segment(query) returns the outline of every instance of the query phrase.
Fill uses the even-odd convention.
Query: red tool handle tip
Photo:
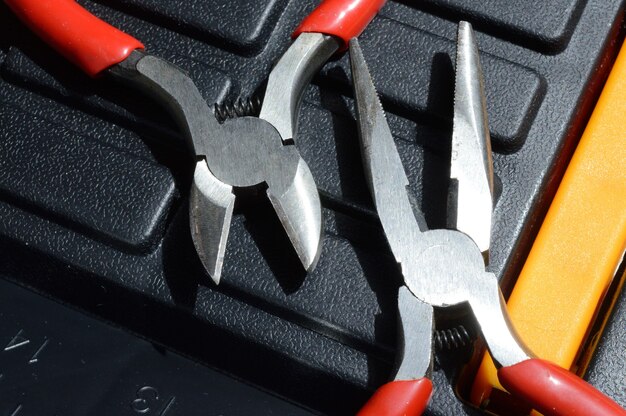
[[[381,386],[361,409],[356,416],[418,416],[422,414],[427,405],[432,393],[432,383],[427,377],[415,380],[409,380],[393,381]]]
[[[90,76],[96,76],[104,70],[124,60],[136,49],[141,49],[145,47],[138,40],[97,18],[79,5],[73,0],[3,0],[24,23],[47,43],[55,49],[67,59],[77,65]]]
[[[580,415],[609,416],[626,416],[626,410],[574,374],[547,361],[535,358],[524,361],[509,367],[504,367],[498,370],[498,377],[503,386],[507,391],[530,404],[533,408],[547,416]]]
[[[343,41],[343,49],[348,48],[348,42],[353,38],[358,36],[370,22],[386,2],[386,0],[324,0],[311,14],[306,17],[292,35],[293,39],[303,33],[309,32],[320,33],[335,36]]]

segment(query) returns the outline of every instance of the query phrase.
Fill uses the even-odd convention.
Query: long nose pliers
[[[19,18],[45,41],[91,76],[108,75],[132,85],[158,101],[172,114],[195,157],[195,169],[190,194],[190,223],[192,240],[204,267],[216,284],[220,281],[226,246],[237,193],[266,187],[266,193],[303,266],[308,271],[315,267],[321,251],[322,225],[321,205],[316,185],[309,168],[294,145],[301,96],[310,79],[336,51],[346,49],[349,39],[360,34],[384,4],[386,0],[325,0],[301,24],[293,34],[294,41],[271,72],[259,117],[239,117],[219,123],[193,82],[182,70],[160,58],[147,54],[141,42],[95,17],[72,0],[4,0]]]
[[[434,313],[443,314],[463,307],[474,316],[478,328],[498,368],[498,379],[509,392],[545,415],[583,415],[624,416],[626,411],[617,404],[575,375],[547,361],[535,357],[518,336],[509,320],[496,276],[485,269],[491,223],[493,178],[489,134],[482,75],[477,48],[471,24],[461,21],[458,32],[449,199],[449,223],[452,229],[428,230],[422,212],[413,204],[408,187],[409,183],[357,39],[351,41],[350,53],[362,155],[367,182],[390,248],[401,270],[404,281],[398,292],[399,328],[398,363],[394,380],[380,387],[360,411],[359,416],[419,416],[426,407],[432,392],[432,384],[429,378],[432,368]]]

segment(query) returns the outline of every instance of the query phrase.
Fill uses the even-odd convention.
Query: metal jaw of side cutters
[[[401,331],[399,363],[396,379],[417,379],[429,374],[432,351],[432,340],[433,312],[444,313],[452,306],[461,305],[469,306],[492,355],[499,366],[509,366],[532,357],[511,326],[495,275],[486,271],[483,253],[488,250],[491,225],[492,198],[491,194],[492,182],[490,149],[482,77],[475,40],[470,23],[461,22],[459,26],[456,71],[450,200],[453,204],[450,218],[455,230],[427,230],[422,212],[411,204],[408,187],[409,183],[357,39],[350,42],[350,53],[360,135],[362,156],[368,184],[389,245],[400,267],[406,286],[401,288],[398,297]]]
[[[244,117],[225,120],[223,124],[219,123],[191,79],[177,67],[159,58],[136,51],[124,61],[110,70],[112,74],[144,91],[166,106],[187,138],[196,158],[196,165],[190,195],[190,222],[192,239],[203,265],[216,284],[220,281],[229,231],[237,192],[267,186],[266,193],[305,270],[309,271],[315,267],[321,251],[322,221],[320,200],[313,176],[293,143],[302,92],[312,76],[340,46],[335,39],[321,34],[308,33],[299,36],[273,70],[269,82],[260,117]]]

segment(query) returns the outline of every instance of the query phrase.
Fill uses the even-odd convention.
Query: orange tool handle
[[[144,48],[143,44],[134,38],[102,21],[77,4],[74,0],[3,0],[25,24],[47,43],[67,59],[75,64],[92,77],[127,58],[133,50]]]
[[[386,2],[386,0],[325,0],[309,15],[305,18],[292,35],[294,39],[302,33],[308,32],[321,33],[334,36],[343,41],[343,50],[347,49],[350,39],[358,36],[371,21]]]
[[[418,416],[422,414],[427,405],[432,393],[432,383],[427,377],[415,380],[402,380],[389,382],[379,388],[357,414],[357,416]]]
[[[574,374],[545,360],[537,359],[530,359],[509,367],[503,367],[498,370],[498,378],[505,389],[515,396],[525,401],[534,408],[546,416],[584,415],[605,416],[626,416],[626,411],[616,403]]]

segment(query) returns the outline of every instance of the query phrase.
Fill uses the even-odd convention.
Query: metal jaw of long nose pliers
[[[203,265],[215,283],[219,283],[235,200],[235,192],[267,186],[266,193],[304,268],[308,271],[315,267],[321,251],[322,221],[320,200],[312,174],[294,145],[301,95],[311,78],[333,53],[347,46],[347,42],[363,30],[384,4],[386,0],[324,0],[301,24],[294,33],[295,40],[271,72],[259,117],[243,117],[219,123],[193,82],[182,70],[162,59],[145,53],[141,42],[96,18],[72,0],[4,0],[7,5],[32,29],[59,52],[91,76],[109,74],[136,87],[154,98],[167,108],[177,122],[195,157],[195,170],[190,195],[190,222],[192,239]]]
[[[358,42],[351,40],[350,53],[365,174],[382,225],[391,250],[401,269],[405,284],[399,289],[398,300],[400,328],[398,363],[394,381],[381,386],[360,412],[360,416],[420,415],[426,407],[432,391],[430,376],[432,361],[434,313],[445,314],[451,307],[464,306],[475,316],[478,328],[497,366],[500,381],[509,392],[546,415],[623,415],[624,411],[615,403],[573,374],[548,362],[534,357],[515,332],[509,320],[496,276],[485,270],[486,251],[489,247],[492,205],[492,176],[489,137],[482,77],[477,49],[471,25],[465,21],[459,24],[456,66],[456,78],[452,146],[450,200],[450,223],[455,229],[427,230],[421,211],[411,203],[408,187],[409,183]]]

